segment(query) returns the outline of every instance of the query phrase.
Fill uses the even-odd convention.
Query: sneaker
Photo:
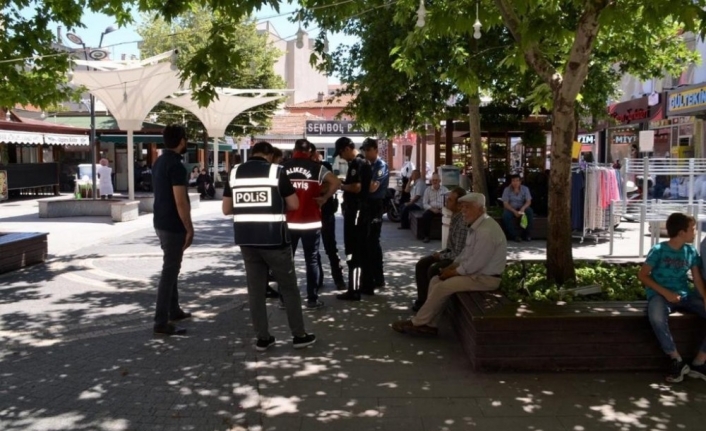
[[[154,334],[159,335],[164,335],[168,336],[175,335],[185,335],[187,331],[185,328],[174,325],[169,323],[165,325],[155,325],[153,329]]]
[[[293,337],[293,347],[296,349],[300,349],[308,346],[314,344],[316,340],[316,336],[312,334],[307,334],[301,337],[296,337],[298,336]]]
[[[336,295],[336,298],[340,300],[355,301],[360,301],[360,293],[356,293],[349,291],[342,294]]]
[[[703,380],[706,380],[706,364],[696,365],[691,364],[690,368],[690,372],[689,370],[688,376],[694,378],[699,378]]]
[[[267,350],[267,349],[275,344],[275,337],[270,335],[269,339],[258,339],[256,343],[255,349],[260,352],[263,352]]]
[[[323,301],[319,300],[314,300],[316,301],[307,301],[306,308],[309,309],[318,309],[324,307],[324,305]]]
[[[682,360],[672,359],[671,365],[669,366],[668,373],[666,377],[666,381],[674,383],[678,382],[682,382],[684,375],[690,374],[690,369],[689,365]]]

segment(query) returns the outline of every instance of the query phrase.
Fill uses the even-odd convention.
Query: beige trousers
[[[448,297],[454,293],[468,291],[490,291],[498,289],[500,284],[501,278],[485,275],[463,275],[449,278],[443,281],[437,276],[433,277],[430,283],[429,294],[426,302],[418,312],[416,316],[411,319],[412,323],[416,326],[426,325],[436,327],[445,307]]]

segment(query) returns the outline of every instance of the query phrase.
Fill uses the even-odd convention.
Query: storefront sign
[[[667,114],[668,116],[701,111],[706,110],[706,85],[702,84],[674,90],[669,92],[668,99]]]
[[[362,136],[366,133],[356,129],[356,123],[353,121],[336,121],[314,120],[308,120],[306,123],[306,135],[333,136]]]
[[[1,170],[0,171],[0,201],[9,199],[8,198],[8,190],[7,171]]]
[[[638,123],[650,118],[650,109],[647,96],[611,105],[608,109],[610,116],[620,123],[627,124]]]
[[[89,137],[84,135],[77,135],[55,134],[45,134],[44,136],[46,145],[62,145],[83,146],[87,146],[90,144]]]
[[[657,129],[666,127],[674,125],[693,123],[695,118],[690,116],[681,116],[679,117],[674,117],[650,122],[649,127],[651,129]]]
[[[633,126],[627,126],[612,128],[607,130],[607,137],[609,146],[610,162],[617,160],[621,160],[627,157],[631,157],[631,148],[633,145],[639,145],[639,128],[638,124]]]
[[[583,145],[595,145],[597,140],[596,138],[596,134],[579,134],[578,137],[578,142],[582,144]]]

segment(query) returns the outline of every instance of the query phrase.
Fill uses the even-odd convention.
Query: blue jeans
[[[167,324],[170,316],[174,316],[180,312],[177,283],[183,256],[183,248],[186,236],[186,232],[173,232],[156,229],[156,233],[160,241],[160,244],[163,251],[163,262],[162,269],[158,285],[154,321],[156,326],[163,326]]]
[[[315,302],[318,298],[318,292],[321,286],[321,271],[319,247],[321,236],[321,229],[298,230],[290,229],[291,244],[293,256],[295,254],[300,239],[301,239],[306,265],[307,287],[307,302]]]
[[[650,299],[647,306],[647,312],[650,323],[663,351],[667,354],[671,354],[677,350],[669,327],[668,318],[671,313],[677,311],[684,311],[692,313],[706,319],[706,311],[703,298],[696,292],[681,298],[680,303],[674,304],[670,303],[662,296],[657,294]],[[700,347],[700,352],[706,352],[706,338],[702,343]]]
[[[513,239],[517,238],[518,236],[515,230],[515,220],[517,217],[510,211],[504,208],[502,217],[508,238]],[[531,237],[532,228],[533,224],[533,216],[534,216],[532,208],[528,207],[524,211],[527,218],[528,224],[524,231],[524,237]]]

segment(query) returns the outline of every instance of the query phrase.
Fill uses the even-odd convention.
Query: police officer
[[[318,292],[322,285],[319,245],[321,238],[321,228],[322,224],[321,207],[340,187],[340,180],[322,165],[311,160],[311,154],[310,143],[305,139],[297,139],[295,144],[292,156],[284,165],[285,172],[294,186],[299,200],[299,209],[287,211],[287,220],[292,240],[292,249],[295,253],[298,244],[301,239],[306,264],[307,286],[307,308],[314,309],[323,307],[323,302],[318,299]]]
[[[344,281],[342,267],[338,253],[335,228],[336,226],[336,220],[335,215],[339,207],[339,202],[335,193],[321,206],[321,221],[322,225],[321,232],[321,238],[324,248],[329,260],[332,273],[332,278],[337,289],[342,290],[347,288],[347,283]],[[322,159],[320,155],[316,150],[315,145],[310,143],[311,155],[311,160],[322,165],[331,172],[333,173],[332,165],[328,162]],[[323,271],[320,265],[321,277],[321,282],[323,282]],[[321,266],[321,260],[319,257],[319,263]],[[340,182],[338,187],[340,189]]]
[[[367,229],[364,250],[364,257],[361,284],[361,294],[374,295],[374,288],[382,288],[385,284],[383,270],[383,258],[380,240],[383,211],[383,202],[386,195],[389,183],[389,171],[387,163],[378,156],[378,141],[368,137],[361,147],[365,158],[371,166],[372,175],[368,195],[362,207],[363,219],[367,221],[366,225]]]
[[[312,334],[306,334],[301,307],[301,299],[297,284],[285,214],[286,210],[296,210],[299,206],[299,200],[291,182],[280,165],[272,164],[274,148],[269,142],[258,142],[252,148],[252,155],[248,161],[233,168],[225,187],[222,208],[224,215],[233,215],[235,244],[240,246],[245,268],[251,317],[257,337],[256,350],[263,352],[275,344],[275,338],[269,334],[265,294],[268,268],[271,270],[284,300],[294,348],[302,348],[315,343],[316,337]]]
[[[346,293],[337,296],[338,299],[360,301],[360,280],[366,230],[365,221],[360,217],[364,214],[361,210],[367,196],[371,177],[370,165],[362,158],[358,157],[358,153],[353,142],[348,137],[340,137],[335,144],[335,155],[347,161],[348,165],[347,175],[341,188],[343,192],[344,242],[346,258],[348,269],[348,289]]]

